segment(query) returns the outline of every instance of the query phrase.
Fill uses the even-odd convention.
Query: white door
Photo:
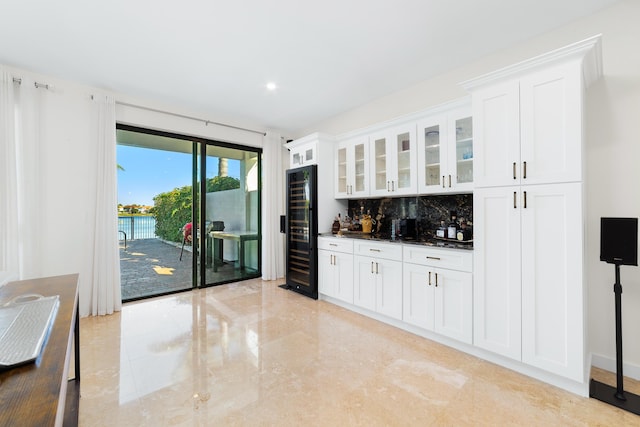
[[[336,296],[335,291],[334,273],[333,256],[332,252],[325,250],[318,250],[318,289],[319,293],[332,297]]]
[[[354,273],[353,275],[354,268],[353,255],[342,253],[334,253],[334,265],[333,265],[335,274],[334,278],[335,286],[334,296],[339,299],[348,303],[353,304],[354,298]]]
[[[372,258],[360,256],[355,256],[354,259],[354,305],[373,311],[376,309],[376,285],[375,262]]]
[[[387,316],[400,320],[402,319],[402,307],[403,303],[402,298],[402,262],[398,261],[384,260],[378,259],[375,263],[375,267],[377,279],[376,311]]]
[[[474,312],[474,345],[517,360],[521,360],[521,263],[520,226],[520,209],[519,186],[476,189],[474,193]]]
[[[582,125],[582,93],[579,64],[570,63],[541,71],[522,78],[520,82],[521,162],[522,184],[537,184],[582,181]]]
[[[474,146],[474,165],[473,178],[474,188],[520,184],[520,141],[519,118],[519,85],[517,80],[513,80],[475,91],[472,97]]]
[[[434,297],[435,285],[429,281],[435,279],[429,267],[421,265],[408,263],[403,263],[403,321],[410,324],[432,331],[434,328]]]
[[[583,381],[584,367],[583,315],[584,311],[583,250],[582,183],[522,186],[523,200],[526,195],[526,205],[522,210],[522,361],[545,370],[579,381]]]
[[[435,319],[435,331],[441,334],[460,341],[471,344],[473,339],[473,320],[472,315],[473,311],[472,302],[472,273],[441,269],[435,270],[434,286],[435,290],[435,303],[434,307]]]

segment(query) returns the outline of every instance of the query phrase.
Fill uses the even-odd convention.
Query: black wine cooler
[[[286,288],[300,293],[306,296],[318,299],[317,273],[317,237],[318,233],[317,218],[317,165],[312,165],[287,170],[286,243]]]

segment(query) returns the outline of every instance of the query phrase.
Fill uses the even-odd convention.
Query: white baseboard
[[[609,357],[597,354],[592,353],[591,357],[592,361],[591,364],[596,367],[610,372],[616,372],[616,361],[615,357]],[[638,365],[626,362],[623,361],[623,373],[625,377],[631,378],[635,380],[640,380],[640,366]]]

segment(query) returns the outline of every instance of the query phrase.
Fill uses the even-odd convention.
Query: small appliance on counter
[[[398,237],[405,239],[416,239],[417,235],[416,222],[416,218],[406,218],[399,220],[399,229],[397,232]]]

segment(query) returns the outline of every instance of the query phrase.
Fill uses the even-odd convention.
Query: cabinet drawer
[[[355,241],[354,246],[354,254],[359,255],[379,258],[400,261],[402,260],[402,246],[399,244],[389,244],[366,241]]]
[[[318,237],[318,249],[322,249],[352,254],[353,252],[353,240],[349,239],[345,239],[336,237]]]
[[[473,268],[473,253],[470,251],[450,249],[440,249],[409,245],[405,245],[403,256],[404,262],[449,269],[468,272],[472,272]]]

